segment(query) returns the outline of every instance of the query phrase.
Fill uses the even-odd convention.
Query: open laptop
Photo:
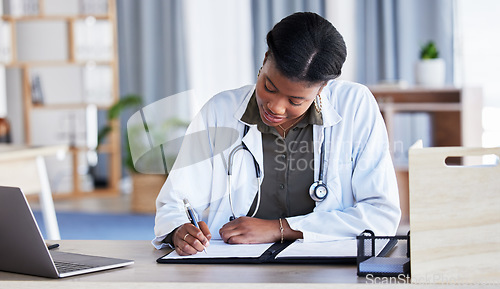
[[[126,266],[135,263],[131,260],[127,260],[69,253],[62,252],[58,250],[54,251],[49,251],[36,222],[31,210],[25,197],[21,190],[15,187],[6,187],[0,186],[0,271],[5,271],[54,278],[60,278],[104,270]]]

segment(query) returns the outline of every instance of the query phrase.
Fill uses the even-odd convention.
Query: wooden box
[[[500,156],[500,148],[479,148],[445,147],[422,148],[418,143],[409,150],[410,222],[411,283],[471,283],[475,284],[500,283],[500,166],[497,159],[497,165],[446,165],[445,160],[449,157],[460,157],[490,155]]]

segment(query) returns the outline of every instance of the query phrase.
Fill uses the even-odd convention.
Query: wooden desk
[[[4,272],[0,272],[0,288],[32,288],[41,289],[48,288],[52,289],[65,288],[162,288],[179,288],[183,289],[196,288],[213,289],[232,288],[287,288],[366,288],[375,289],[388,287],[382,280],[376,281],[356,276],[356,265],[292,265],[274,264],[252,265],[189,265],[157,264],[156,259],[166,254],[167,250],[159,251],[153,248],[149,241],[96,241],[64,240],[58,242],[62,251],[131,259],[135,260],[135,264],[126,267],[56,280],[32,276]],[[413,285],[412,288],[473,288],[474,284],[455,286],[447,284],[435,285]],[[403,289],[399,284],[392,284]],[[397,283],[406,283],[401,281]]]
[[[168,250],[156,250],[149,241],[97,241],[63,240],[57,242],[61,245],[58,250],[70,252],[129,259],[134,259],[135,265],[108,271],[60,279],[61,283],[74,281],[87,282],[185,282],[189,281],[214,283],[251,283],[256,282],[263,283],[351,283],[364,282],[364,278],[357,278],[356,269],[355,265],[347,266],[326,266],[322,265],[312,266],[298,266],[269,264],[263,265],[247,265],[243,264],[233,265],[192,265],[182,264],[178,265],[166,264],[157,264],[156,259],[166,254]],[[0,280],[47,281],[47,278],[0,272]]]
[[[41,206],[45,225],[47,229],[47,237],[54,240],[60,239],[60,235],[55,212],[49,181],[46,170],[45,162],[43,157],[49,155],[54,155],[60,153],[65,153],[69,148],[63,145],[36,147],[0,144],[0,185],[7,186],[20,187],[26,195],[35,193],[39,193]]]

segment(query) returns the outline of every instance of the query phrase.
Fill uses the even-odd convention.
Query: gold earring
[[[258,72],[257,78],[259,78],[262,68],[262,66],[261,66]]]
[[[318,113],[321,113],[322,109],[322,103],[320,94],[317,94],[315,99],[314,102],[315,108]]]

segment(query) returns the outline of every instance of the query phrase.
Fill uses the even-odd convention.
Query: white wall
[[[455,77],[457,86],[477,86],[482,87],[484,100],[483,119],[483,146],[500,146],[500,42],[500,34],[498,30],[500,27],[500,1],[496,0],[457,0],[456,4],[456,66]]]
[[[187,55],[190,79],[190,85],[200,103],[194,104],[198,108],[213,95],[224,90],[237,88],[244,85],[254,83],[256,76],[250,74],[253,69],[251,17],[251,2],[247,0],[213,0],[209,1],[199,0],[187,0],[182,2],[185,7],[185,20],[188,51]]]
[[[0,118],[2,118],[6,117],[7,113],[7,107],[5,78],[5,67],[0,67]]]
[[[339,79],[354,81],[356,78],[356,71],[357,61],[356,57],[357,43],[356,39],[357,35],[356,26],[356,1],[331,0],[326,2],[326,13],[325,18],[333,24],[343,37],[347,47],[347,58],[342,70],[342,74]]]

